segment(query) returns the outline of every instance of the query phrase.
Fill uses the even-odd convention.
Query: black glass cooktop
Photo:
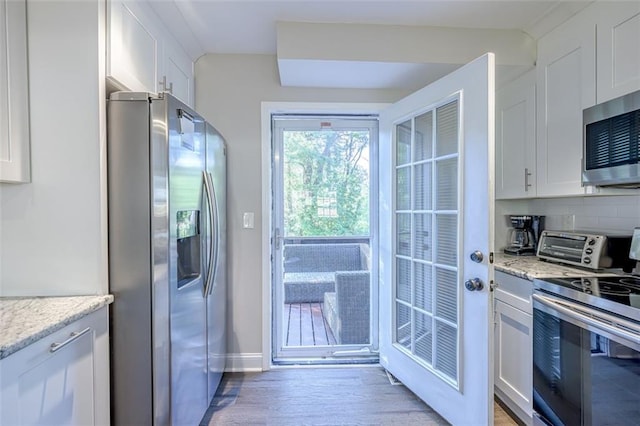
[[[640,321],[640,277],[634,276],[619,276],[574,277],[548,278],[537,280],[536,287],[548,292],[555,293],[571,299],[575,299],[583,303],[593,305],[601,309],[617,312],[623,311],[634,320]]]

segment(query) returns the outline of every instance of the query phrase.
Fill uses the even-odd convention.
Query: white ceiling
[[[349,23],[472,28],[516,29],[524,31],[536,39],[587,5],[590,1],[547,1],[513,0],[492,1],[478,0],[407,0],[387,1],[365,0],[296,0],[280,1],[258,0],[149,0],[156,12],[173,33],[182,41],[183,46],[194,59],[205,53],[248,54],[277,54],[276,23],[281,21],[317,23]]]

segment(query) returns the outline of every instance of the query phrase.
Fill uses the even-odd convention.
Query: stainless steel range
[[[593,277],[571,277],[534,279],[533,349],[534,425],[638,425],[640,421],[640,276],[629,275],[600,274]],[[636,228],[629,255],[640,264],[640,228]],[[638,266],[634,272],[640,272]]]

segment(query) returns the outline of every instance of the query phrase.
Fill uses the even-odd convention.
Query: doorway
[[[284,114],[271,116],[272,142],[272,273],[272,363],[277,364],[322,364],[378,362],[378,305],[377,274],[377,217],[377,160],[378,122],[375,116],[319,115],[294,115]]]

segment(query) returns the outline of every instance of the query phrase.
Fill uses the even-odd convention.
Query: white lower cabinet
[[[108,319],[106,306],[97,311],[18,351],[0,361],[0,380],[1,400],[0,425],[108,425],[110,421],[109,408]]]
[[[494,338],[494,380],[495,392],[502,401],[522,420],[527,424],[531,423],[532,409],[532,316],[531,303],[532,285],[530,281],[496,271],[495,309],[494,316],[495,327]]]

